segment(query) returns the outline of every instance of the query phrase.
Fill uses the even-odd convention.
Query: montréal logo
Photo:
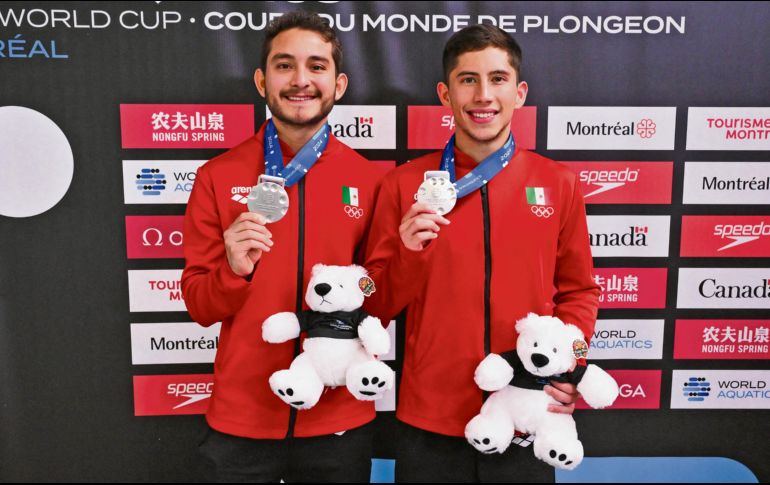
[[[373,138],[372,130],[374,125],[374,118],[370,116],[371,117],[355,117],[352,123],[347,124],[339,123],[330,125],[333,135],[338,138]]]
[[[159,196],[166,188],[167,181],[165,174],[161,173],[159,168],[142,168],[140,172],[136,176],[136,184],[137,188],[144,196]]]
[[[719,224],[714,226],[714,235],[724,239],[732,239],[732,241],[717,250],[721,251],[751,242],[766,236],[770,236],[770,226],[763,221],[758,224]]]
[[[627,183],[632,183],[638,180],[640,170],[631,170],[628,166],[623,170],[584,170],[579,173],[580,182],[598,186],[599,188],[585,195],[584,198],[586,198],[611,190],[624,186]]]
[[[716,279],[710,278],[702,281],[699,285],[698,290],[701,296],[705,298],[737,299],[770,298],[770,280],[762,280],[762,282],[755,285],[722,285],[717,283]]]
[[[644,118],[638,122],[634,123],[622,124],[619,120],[617,123],[585,124],[581,121],[574,123],[567,121],[567,135],[596,136],[632,136],[637,135],[641,138],[646,139],[652,138],[655,135],[657,126],[655,122],[648,118]]]
[[[629,226],[628,231],[622,234],[618,233],[589,233],[590,246],[608,247],[615,246],[632,247],[647,246],[647,234],[649,230],[647,226]]]
[[[644,118],[638,123],[636,131],[638,135],[642,138],[651,138],[656,132],[656,125],[651,119]]]
[[[709,396],[711,389],[710,384],[705,377],[690,377],[683,385],[683,393],[687,400],[693,402],[700,402],[705,400],[705,398]]]

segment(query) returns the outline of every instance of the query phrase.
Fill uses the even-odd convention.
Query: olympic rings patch
[[[344,208],[345,212],[349,217],[353,218],[358,219],[363,216],[364,212],[363,209],[356,207],[348,205],[347,204]]]
[[[547,218],[554,214],[555,210],[551,207],[548,207],[532,205],[531,208],[532,213],[538,217]]]

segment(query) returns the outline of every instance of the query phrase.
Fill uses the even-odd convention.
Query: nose
[[[331,291],[331,285],[325,283],[321,283],[314,286],[314,289],[317,294],[323,297]]]
[[[491,101],[490,91],[490,87],[488,83],[484,80],[480,80],[477,85],[475,95],[475,101],[478,103],[487,103]]]
[[[299,67],[294,71],[294,75],[292,78],[292,85],[299,87],[304,87],[309,84],[307,74],[303,67]]]
[[[548,364],[549,362],[549,358],[543,354],[535,353],[536,354],[532,354],[531,359],[532,363],[537,367],[540,368]]]

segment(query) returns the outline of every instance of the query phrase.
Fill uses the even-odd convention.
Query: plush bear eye
[[[557,348],[553,348],[552,351],[553,349],[553,353],[557,353]]]
[[[538,347],[538,346],[537,342],[534,342],[534,347]]]
[[[338,285],[341,286],[339,287],[344,289],[344,288],[342,284]]]

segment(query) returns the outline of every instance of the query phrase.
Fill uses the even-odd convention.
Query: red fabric
[[[484,310],[485,268],[484,223],[481,194],[479,190],[459,200],[449,216],[450,225],[441,227],[438,238],[422,251],[412,252],[403,247],[398,234],[398,222],[411,205],[425,171],[438,169],[441,153],[432,153],[401,166],[389,173],[381,188],[367,250],[367,266],[379,292],[365,304],[368,312],[387,319],[407,306],[404,364],[399,393],[397,417],[408,424],[433,432],[462,437],[465,425],[481,408],[482,393],[473,381],[474,370],[484,357]],[[515,323],[529,312],[555,316],[581,327],[587,338],[592,334],[598,309],[599,288],[592,279],[592,264],[583,197],[575,173],[553,161],[518,148],[510,162],[488,185],[491,247],[491,351],[497,353],[514,349],[516,340]],[[555,209],[549,218],[536,216],[527,202],[526,187],[543,187],[546,191],[546,205]],[[466,155],[456,151],[457,179],[475,167],[476,163]]]
[[[221,321],[220,343],[215,362],[215,385],[206,419],[212,428],[227,434],[262,439],[276,439],[286,437],[291,409],[271,392],[267,381],[273,372],[288,367],[293,359],[294,340],[278,345],[265,343],[261,336],[262,322],[273,313],[296,310],[298,258],[299,216],[298,183],[288,189],[290,207],[286,217],[268,227],[273,235],[274,246],[258,263],[250,282],[232,273],[226,258],[222,234],[239,214],[247,210],[246,205],[233,200],[233,187],[250,187],[256,184],[258,175],[264,173],[263,126],[255,136],[208,162],[199,169],[187,209],[184,225],[184,248],[186,263],[182,278],[183,295],[189,312],[194,320],[205,326]],[[356,257],[370,223],[379,182],[385,172],[331,136],[324,153],[305,177],[304,268],[303,299],[312,266],[317,263],[347,265],[361,260]],[[375,415],[373,403],[357,401],[345,387],[327,390],[317,405],[311,410],[298,411],[295,432],[296,437],[325,435],[360,426],[372,420]],[[364,215],[357,219],[347,215],[342,199],[343,186],[359,188],[359,207]],[[282,144],[285,164],[292,158],[289,149]]]

